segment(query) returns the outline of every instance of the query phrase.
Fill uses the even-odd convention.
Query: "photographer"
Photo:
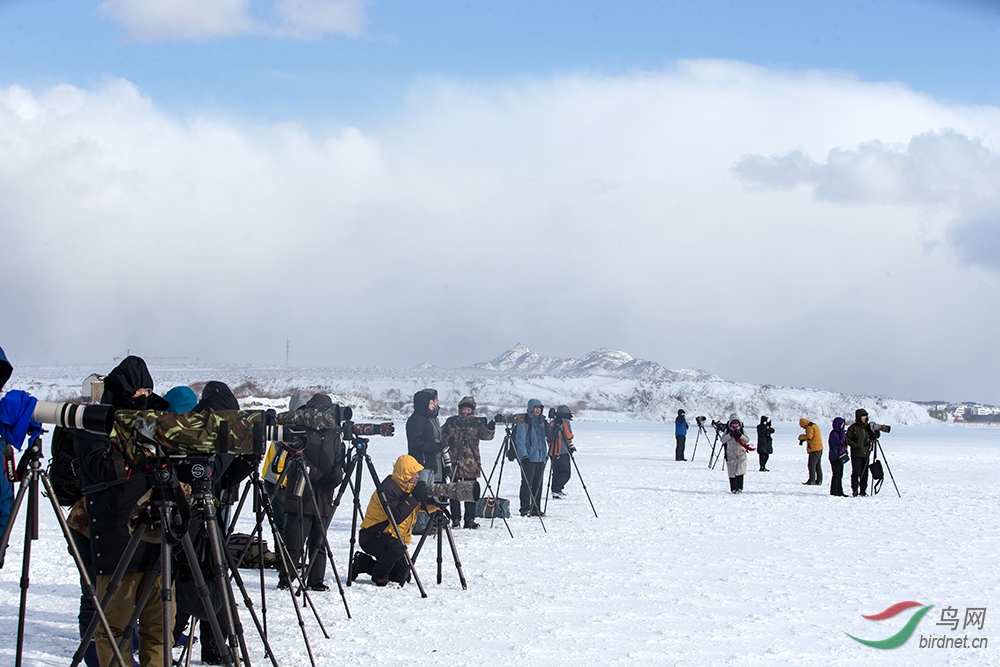
[[[852,496],[867,496],[868,474],[868,460],[871,450],[872,437],[869,424],[869,417],[867,411],[863,409],[856,409],[856,421],[848,427],[846,437],[847,443],[850,448],[851,466],[851,478]]]
[[[808,457],[807,464],[809,479],[802,485],[822,485],[822,469],[821,464],[823,448],[823,437],[819,426],[805,418],[800,418],[799,423],[800,427],[805,429],[805,433],[798,435],[799,444],[806,443]]]
[[[418,477],[423,466],[410,455],[402,455],[395,462],[392,474],[384,479],[371,497],[364,515],[358,539],[363,552],[356,553],[349,575],[352,582],[362,573],[371,574],[373,583],[379,586],[385,586],[391,581],[403,585],[409,580],[409,566],[405,556],[403,544],[409,545],[412,540],[412,530],[417,517],[438,512],[438,508],[433,505],[421,506],[427,497],[427,484]],[[379,497],[380,492],[384,495],[390,512],[400,530],[398,537]]]
[[[758,437],[757,444],[757,448],[760,465],[759,471],[767,472],[766,464],[770,455],[773,451],[773,440],[772,435],[774,432],[769,416],[761,416],[760,421],[756,428]]]
[[[548,451],[546,432],[547,423],[542,414],[543,406],[539,400],[533,398],[528,401],[526,417],[523,423],[516,425],[514,432],[515,447],[521,464],[522,480],[520,491],[520,516],[541,515],[541,500],[544,472]]]
[[[846,421],[841,417],[836,417],[832,423],[832,429],[829,434],[828,440],[829,448],[829,458],[831,466],[831,476],[830,495],[834,496],[847,497],[843,489],[842,478],[844,467],[844,458],[847,453],[847,444],[845,427]]]
[[[754,447],[749,445],[749,437],[745,434],[743,425],[734,412],[726,425],[726,430],[722,437],[722,441],[725,451],[727,470],[730,482],[730,491],[735,494],[742,493],[746,468],[747,452],[754,451]]]
[[[14,497],[13,485],[7,478],[5,474],[0,474],[0,535],[3,532],[7,524]],[[0,392],[12,374],[13,369],[6,357],[2,347],[0,347]],[[2,566],[4,561],[4,554],[0,552],[0,566]]]
[[[294,465],[289,471],[283,510],[286,518],[285,535],[288,551],[293,565],[298,565],[304,554],[308,556],[301,566],[310,573],[305,585],[311,591],[326,591],[330,587],[324,583],[327,555],[323,539],[332,515],[332,508],[335,492],[343,479],[344,446],[338,429],[324,429],[317,431],[310,430],[307,435],[305,447],[302,453],[315,494],[315,500],[321,514],[317,516],[304,479],[300,481],[300,468]],[[327,394],[316,394],[301,408],[325,408],[334,406],[332,400]],[[279,588],[288,588],[290,575],[282,568],[279,578]]]
[[[576,450],[572,442],[573,434],[569,421],[573,416],[568,406],[561,405],[549,416],[553,418],[548,426],[547,433],[551,463],[552,485],[552,497],[557,500],[565,497],[564,487],[571,477],[571,454]]]
[[[443,482],[444,464],[442,458],[443,446],[441,426],[438,419],[439,405],[437,390],[432,389],[424,389],[415,393],[413,399],[414,409],[406,424],[406,430],[408,454],[421,464],[420,479],[426,483]],[[427,526],[427,517],[421,514],[412,532],[422,535]]]
[[[131,468],[123,454],[113,447],[108,436],[77,430],[74,435],[75,448],[80,464],[81,483],[84,488],[109,482],[107,487],[86,494],[91,553],[97,577],[97,596],[102,598],[109,585],[113,573],[130,539],[129,518],[132,509],[150,487],[150,479],[139,470]],[[137,356],[127,356],[105,379],[105,390],[101,402],[123,410],[164,409],[170,407],[163,399],[152,393],[153,382],[145,362]],[[130,617],[158,557],[159,549],[157,545],[142,541],[128,565],[120,586],[105,611],[116,642],[120,644],[124,627]],[[138,623],[140,664],[144,667],[162,666],[165,651],[161,607],[159,595],[151,595],[140,613]],[[103,628],[98,627],[95,639],[101,665],[112,664],[113,655]],[[157,591],[160,585],[158,575],[153,585]]]
[[[686,461],[685,454],[686,435],[690,426],[686,420],[684,409],[679,409],[675,421],[675,437],[676,441],[675,456],[675,461]]]
[[[495,422],[486,422],[485,418],[474,420],[474,413],[477,405],[474,397],[466,396],[458,403],[459,415],[447,418],[442,430],[444,444],[448,448],[454,471],[451,481],[475,481],[479,476],[481,467],[480,440],[493,440],[495,433]],[[475,502],[466,502],[464,528],[475,529],[480,526],[475,520]],[[461,525],[462,503],[456,499],[451,499],[452,526],[456,528]]]

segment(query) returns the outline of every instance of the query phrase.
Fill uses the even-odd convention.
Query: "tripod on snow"
[[[486,489],[488,494],[495,498],[499,496],[493,492],[489,479],[487,479],[481,464],[481,457],[473,450],[467,434],[463,427],[462,436],[462,442],[455,458],[454,466],[456,470],[460,464],[462,456],[467,448],[472,454],[472,458],[475,462],[477,467],[479,477],[484,478]],[[501,518],[512,539],[513,535],[508,521],[505,515],[501,514]],[[496,517],[491,517],[491,526],[493,521]]]
[[[878,438],[878,432],[876,431],[873,440],[871,453],[873,461],[869,466],[869,471],[871,478],[871,495],[874,496],[879,492],[884,481],[884,475],[882,472],[882,461],[885,463],[885,468],[889,475],[895,489],[898,497],[902,497],[896,484],[883,449]],[[878,459],[878,451],[881,451],[882,460]]]
[[[353,567],[357,538],[359,517],[363,518],[365,512],[361,507],[360,494],[362,486],[363,467],[367,467],[375,488],[376,496],[390,523],[401,546],[409,569],[422,597],[428,596],[416,571],[406,545],[401,535],[398,523],[390,510],[388,501],[380,487],[381,482],[368,452],[369,440],[353,433],[353,422],[347,421],[343,426],[344,439],[352,444],[349,450],[349,461],[345,469],[344,478],[333,504],[331,518],[336,512],[349,485],[352,489],[353,504],[349,556],[349,567]],[[346,584],[349,588],[352,583],[350,575]],[[355,476],[352,482],[352,472]]]
[[[235,563],[225,547],[215,506],[212,484],[216,461],[214,456],[183,456],[172,462],[168,459],[160,462],[154,473],[154,483],[148,506],[140,512],[133,534],[107,588],[105,603],[113,597],[131,559],[148,528],[153,527],[161,533],[159,562],[149,576],[124,633],[122,646],[127,646],[133,628],[152,591],[153,583],[159,573],[165,649],[169,645],[170,637],[169,629],[173,622],[171,599],[173,548],[179,545],[184,553],[204,615],[212,631],[212,636],[224,665],[238,667],[242,662],[251,665],[235,597],[226,569],[236,582],[272,665],[278,667],[269,643]],[[192,489],[190,505],[181,491],[174,466],[178,462],[190,463]],[[78,665],[96,627],[93,622],[74,657],[73,666]],[[191,522],[196,526],[195,535],[204,536],[202,546],[204,553],[200,558],[192,539]],[[210,570],[210,580],[206,580],[201,565],[206,556]],[[90,493],[112,486],[113,482],[83,489]],[[171,656],[168,648],[164,653],[164,666],[169,667]],[[215,586],[217,597],[214,601],[208,584]]]
[[[39,482],[44,487],[80,575],[83,586],[83,593],[90,599],[95,611],[94,625],[99,622],[110,641],[115,660],[120,667],[131,667],[131,653],[127,664],[119,647],[113,642],[113,634],[103,609],[99,602],[94,585],[87,574],[85,566],[46,472],[41,468],[42,449],[40,433],[32,440],[22,456],[18,469],[21,485],[11,507],[7,525],[0,539],[0,555],[5,554],[18,512],[27,494],[28,501],[20,585],[20,601],[16,642],[15,667],[22,666],[27,596],[30,580],[31,543],[39,538]]]
[[[696,439],[691,457],[691,461],[694,461],[700,437],[703,433],[706,437],[706,442],[710,439],[706,429],[704,426],[705,417],[696,417],[697,428]],[[714,450],[714,444],[713,446],[713,452]]]
[[[503,442],[498,452],[490,474],[485,481],[488,489],[493,475],[499,463],[500,468],[496,487],[498,495],[501,485],[505,458],[516,461],[521,472],[522,484],[527,486],[527,476],[516,450],[513,433],[514,423],[507,423]],[[541,517],[543,513],[536,500],[533,490],[529,486],[530,507],[539,520],[544,532],[548,532]]]

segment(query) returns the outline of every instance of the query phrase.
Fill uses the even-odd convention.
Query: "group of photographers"
[[[866,496],[869,477],[869,459],[880,432],[889,432],[890,427],[871,423],[866,409],[857,409],[854,424],[845,429],[846,421],[840,417],[834,418],[828,440],[831,471],[830,496],[846,496],[843,486],[843,474],[846,463],[851,462],[851,487],[853,496]],[[757,447],[752,446],[738,415],[733,412],[727,422],[711,422],[723,447],[731,492],[737,494],[743,491],[747,452],[757,450],[759,458],[759,472],[768,472],[766,465],[773,450],[773,429],[769,416],[762,416],[757,427]],[[822,433],[818,425],[806,418],[801,418],[798,424],[805,432],[798,435],[799,444],[806,444],[808,477],[804,485],[823,485],[823,475],[821,461],[824,448]],[[675,419],[675,460],[684,461],[685,438],[689,426],[682,408]],[[697,417],[699,428],[704,428],[705,417]]]

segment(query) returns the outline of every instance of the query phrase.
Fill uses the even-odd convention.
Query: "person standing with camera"
[[[119,561],[130,541],[129,518],[133,508],[150,487],[150,478],[129,466],[128,459],[111,442],[108,436],[77,429],[74,434],[74,445],[79,462],[82,487],[105,486],[85,494],[92,560],[97,576],[96,586],[98,599],[103,598]],[[153,381],[144,360],[135,356],[128,356],[106,376],[101,402],[121,410],[168,409],[169,404],[153,392]],[[124,629],[158,560],[159,546],[142,540],[127,566],[119,587],[105,610],[115,641],[120,644]],[[161,667],[166,650],[160,595],[150,595],[139,614],[138,624],[140,664],[144,667]],[[100,664],[109,665],[115,661],[103,627],[98,627],[95,639]],[[158,573],[152,583],[154,592],[160,589]]]
[[[675,437],[676,441],[675,456],[675,461],[686,461],[685,454],[686,435],[688,431],[689,425],[686,420],[684,409],[679,409],[675,421]]]
[[[527,410],[523,423],[517,424],[514,431],[514,441],[522,472],[522,482],[520,490],[520,516],[541,515],[541,501],[544,473],[548,452],[546,433],[547,423],[543,415],[543,404],[537,399],[532,398],[528,401]]]
[[[822,485],[822,470],[821,463],[823,448],[823,437],[819,426],[805,418],[800,418],[799,423],[800,427],[805,429],[805,433],[798,435],[799,444],[806,443],[808,458],[807,464],[809,477],[805,485]]]
[[[549,454],[551,462],[552,486],[552,497],[557,500],[565,497],[565,485],[571,478],[572,453],[576,451],[572,441],[574,436],[569,422],[573,416],[568,406],[560,404],[554,413],[550,412],[551,421],[548,427]]]
[[[485,418],[475,418],[476,400],[471,396],[465,396],[459,403],[459,416],[448,417],[442,429],[444,445],[448,448],[453,468],[452,481],[474,481],[478,479],[481,469],[480,440],[493,440],[495,433],[495,422],[487,422]],[[464,528],[476,530],[480,526],[475,520],[475,502],[464,502],[465,513]],[[456,528],[462,525],[462,502],[453,498],[451,504],[452,527]]]
[[[767,416],[761,416],[760,421],[756,428],[757,432],[757,448],[760,465],[759,471],[767,472],[766,464],[770,455],[773,451],[773,440],[772,436],[774,429],[771,425],[771,419]]]
[[[303,572],[309,571],[305,586],[312,591],[326,591],[330,588],[325,582],[327,556],[324,539],[333,511],[332,506],[335,493],[343,479],[344,448],[338,429],[307,430],[305,447],[300,456],[315,494],[315,507],[300,467],[286,460],[285,465],[292,465],[287,476],[286,492],[283,509],[286,521],[284,535],[292,565],[302,564]],[[314,394],[300,409],[333,407],[333,401],[327,394]],[[278,588],[287,588],[290,584],[289,573],[281,569]]]
[[[437,390],[428,388],[415,393],[413,399],[414,409],[406,424],[407,447],[408,453],[423,467],[419,472],[420,480],[428,484],[444,481],[443,476],[444,472],[442,430],[438,419],[439,409]],[[417,534],[423,534],[427,528],[428,520],[426,515],[420,514],[412,531]]]
[[[869,424],[869,417],[867,411],[863,409],[856,409],[856,421],[847,429],[846,440],[849,447],[852,467],[851,476],[852,497],[867,496],[868,474],[868,460],[871,450],[871,436]]]
[[[746,469],[747,451],[754,451],[754,447],[749,445],[749,436],[745,434],[743,425],[736,413],[732,413],[726,426],[726,430],[722,437],[722,442],[725,449],[726,463],[730,484],[731,493],[737,494],[742,493]]]

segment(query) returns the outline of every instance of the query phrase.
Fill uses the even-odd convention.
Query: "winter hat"
[[[570,420],[574,417],[570,409],[567,405],[559,405],[556,409],[556,415],[560,418],[566,420]]]
[[[475,411],[477,404],[475,400],[472,396],[466,396],[461,399],[458,405],[459,411],[464,407],[468,407]]]
[[[862,408],[858,409],[857,409],[855,413],[856,417],[856,421],[860,421],[862,416],[868,416],[868,414],[866,410]]]
[[[331,407],[333,403],[332,399],[327,394],[317,393],[310,398],[302,407],[309,408],[314,408]]]
[[[678,417],[679,416],[683,416],[686,414],[684,410],[683,409],[679,409],[677,412]]]
[[[0,347],[0,389],[1,391],[6,382],[10,378],[13,369],[6,357],[2,347]]]
[[[760,419],[760,424],[768,424],[770,423],[770,419],[767,415],[762,415]]]
[[[195,393],[189,386],[177,386],[168,391],[163,397],[169,405],[169,411],[177,413],[184,413],[192,411],[198,401]]]
[[[232,391],[227,384],[219,381],[209,381],[202,390],[201,400],[194,408],[195,411],[201,411],[210,409],[216,411],[239,410],[239,404]]]

